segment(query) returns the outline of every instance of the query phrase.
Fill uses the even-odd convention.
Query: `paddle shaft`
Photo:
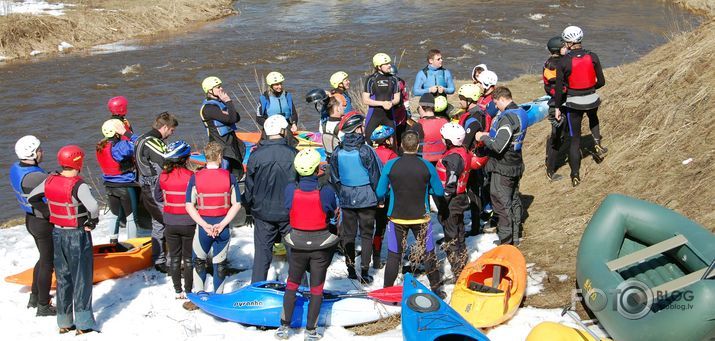
[[[601,338],[597,335],[587,326],[583,323],[578,315],[573,311],[567,308],[566,308],[562,314],[564,313],[569,316],[569,317],[580,325],[590,336],[594,338],[594,340],[601,340]]]

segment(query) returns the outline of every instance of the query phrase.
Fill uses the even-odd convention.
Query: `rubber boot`
[[[30,308],[37,308],[38,304],[38,295],[36,294],[31,293],[30,296],[27,306],[28,310]]]
[[[360,279],[361,284],[370,284],[373,282],[373,278],[370,274],[369,276],[369,269],[362,269]]]
[[[579,175],[572,175],[571,178],[572,186],[575,187],[579,185],[581,181]]]

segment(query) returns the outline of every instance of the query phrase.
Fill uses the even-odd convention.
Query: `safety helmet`
[[[561,35],[562,39],[566,42],[573,43],[579,43],[582,41],[583,37],[583,33],[582,29],[576,26],[567,26],[563,31]]]
[[[181,159],[189,157],[191,153],[191,148],[189,144],[182,140],[178,140],[171,143],[167,146],[167,151],[164,158],[166,161],[173,162],[177,162],[181,161]]]
[[[279,135],[283,129],[288,128],[288,123],[286,119],[283,115],[274,115],[267,118],[264,123],[264,130],[267,136],[274,135]]]
[[[481,73],[478,77],[478,81],[483,84],[485,90],[492,86],[496,86],[497,82],[498,82],[498,78],[497,74],[492,71],[488,70],[486,70]]]
[[[294,162],[294,166],[298,174],[302,176],[309,176],[314,174],[315,170],[319,165],[321,161],[321,156],[319,152],[314,148],[307,148],[298,152],[295,157]]]
[[[339,130],[345,133],[350,133],[354,132],[357,128],[362,126],[365,120],[365,116],[356,111],[352,111],[344,116],[339,124]]]
[[[458,91],[458,95],[464,97],[469,100],[472,101],[476,101],[481,97],[482,93],[483,92],[481,87],[476,84],[465,84],[460,87]]]
[[[487,66],[484,64],[479,64],[475,66],[474,67],[472,71],[472,78],[474,81],[478,81],[477,80],[475,75],[477,71],[477,69],[481,69],[482,72],[488,70]]]
[[[398,69],[396,65],[395,64],[391,64],[391,70],[390,74],[393,75],[397,75],[398,73]]]
[[[564,46],[564,41],[561,36],[555,36],[550,39],[547,43],[547,48],[549,52],[554,53],[559,53],[560,49]]]
[[[117,131],[116,127],[119,125],[123,125],[122,121],[118,119],[110,119],[106,121],[102,125],[101,129],[102,133],[106,138],[110,138],[114,137],[117,133]]]
[[[285,80],[284,76],[281,73],[273,71],[275,72],[270,72],[266,77],[266,83],[270,86],[275,85],[273,84],[283,83]]]
[[[464,127],[457,123],[450,122],[443,125],[440,130],[441,135],[445,140],[449,140],[455,146],[461,146],[466,135]]]
[[[37,158],[36,152],[39,148],[41,144],[40,140],[36,137],[32,135],[27,135],[22,137],[16,142],[15,147],[15,152],[18,158],[22,160],[33,160]]]
[[[373,131],[371,135],[371,139],[372,141],[377,143],[381,143],[388,138],[392,136],[395,132],[394,128],[390,127],[391,126],[380,125]]]
[[[434,111],[437,112],[442,112],[447,109],[448,103],[447,98],[444,96],[437,96],[435,97],[434,106]]]
[[[83,150],[79,146],[75,145],[68,145],[63,147],[58,151],[57,158],[58,164],[63,167],[71,168],[77,170],[81,170],[85,154]]]
[[[107,104],[108,110],[114,115],[121,116],[125,116],[127,112],[127,108],[128,100],[123,96],[117,96],[110,99]]]
[[[375,54],[372,60],[373,64],[374,67],[378,67],[382,65],[391,63],[392,60],[391,60],[390,56],[384,53],[379,53]]]
[[[332,87],[336,89],[340,86],[342,82],[348,78],[348,74],[343,71],[339,71],[330,76],[330,83]]]
[[[205,78],[202,82],[202,88],[205,94],[206,93],[207,93],[214,88],[222,84],[222,82],[219,78],[214,76],[212,76]]]
[[[328,96],[324,90],[319,88],[318,88],[311,90],[306,94],[305,98],[306,102],[310,104],[315,103],[323,102],[327,101],[329,97]]]

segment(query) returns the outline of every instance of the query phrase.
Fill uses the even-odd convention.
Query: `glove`
[[[94,230],[99,221],[99,218],[90,218],[84,223],[84,227],[87,228],[91,229],[89,230]]]

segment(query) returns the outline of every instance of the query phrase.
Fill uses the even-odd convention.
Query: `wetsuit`
[[[408,129],[408,121],[411,117],[411,113],[409,107],[409,95],[406,81],[395,75],[400,93],[400,101],[393,109],[393,117],[396,125],[394,139],[395,143],[393,145],[396,150],[398,145],[400,147],[402,134]]]
[[[477,132],[488,132],[491,124],[491,117],[477,106],[475,106],[466,111],[460,118],[460,123],[465,129],[466,135],[463,144],[467,149],[478,157],[481,167],[471,170],[467,187],[469,190],[468,194],[470,199],[471,226],[470,235],[475,235],[481,232],[484,225],[488,224],[490,216],[482,212],[490,202],[488,174],[484,171],[483,165],[487,163],[486,152],[483,147],[483,143],[476,141],[474,137]]]
[[[414,96],[421,96],[429,92],[429,88],[433,86],[442,86],[444,89],[444,94],[438,94],[443,96],[449,94],[453,94],[455,91],[455,87],[451,73],[448,69],[442,67],[436,68],[431,65],[429,65],[417,72],[412,92]]]
[[[438,215],[439,220],[444,230],[444,247],[451,266],[454,278],[457,278],[466,264],[468,257],[465,241],[464,213],[469,207],[470,201],[467,192],[467,185],[470,169],[468,163],[470,159],[465,148],[460,146],[452,146],[437,163],[437,171],[444,188],[444,199],[438,201],[440,205]]]
[[[365,85],[364,92],[369,94],[371,99],[378,101],[392,101],[395,94],[399,92],[399,87],[396,78],[392,75],[382,73],[377,71],[367,78]],[[369,106],[365,122],[365,139],[369,146],[372,144],[371,137],[372,132],[380,125],[384,125],[396,128],[393,114],[394,106],[390,110],[386,110],[381,106]]]
[[[417,241],[416,246],[421,250],[412,254],[423,254],[422,262],[433,290],[439,288],[440,276],[439,270],[436,266],[436,258],[430,218],[429,199],[430,194],[439,197],[444,195],[443,187],[432,164],[414,154],[405,153],[401,156],[388,162],[384,168],[378,184],[376,193],[379,200],[383,203],[389,192],[390,201],[387,206],[390,222],[386,231],[386,236],[388,248],[388,255],[384,281],[384,287],[392,286],[399,272],[406,241],[408,231],[412,231]]]
[[[549,101],[548,119],[551,125],[551,132],[546,143],[546,166],[547,174],[553,174],[556,170],[558,152],[563,142],[564,120],[557,121],[555,117],[555,110],[557,107],[555,100],[557,71],[561,57],[560,55],[551,56],[543,65],[542,77],[546,94],[552,97]],[[568,109],[564,107],[560,107],[562,113],[567,113]],[[563,94],[565,89],[559,90]]]
[[[381,254],[383,238],[386,227],[388,223],[387,212],[387,205],[381,207],[377,207],[375,219],[376,223],[375,233],[373,239],[373,268],[380,268],[382,264],[381,259]],[[398,157],[397,153],[387,146],[381,143],[375,150],[383,166],[389,161]],[[385,199],[389,201],[389,198]]]
[[[331,263],[335,246],[338,242],[338,237],[328,230],[328,222],[334,215],[338,207],[336,194],[331,185],[320,186],[317,176],[312,175],[305,177],[301,177],[298,183],[289,183],[285,189],[285,208],[290,211],[291,231],[284,238],[286,245],[290,247],[292,253],[288,259],[289,264],[288,277],[283,303],[283,310],[281,316],[281,324],[289,325],[292,319],[296,301],[297,290],[306,271],[310,271],[310,301],[308,309],[306,328],[311,330],[316,328],[323,298],[323,289],[328,268]]]
[[[245,144],[235,135],[233,126],[240,122],[241,116],[236,110],[233,101],[229,101],[225,103],[221,102],[216,99],[207,99],[201,110],[201,117],[209,137],[209,141],[213,141],[217,142],[223,146],[223,158],[227,164],[226,168],[239,180],[243,179],[244,170],[242,162],[245,154]],[[221,108],[222,104],[226,108]]]
[[[110,210],[116,217],[113,231],[110,235],[110,242],[117,242],[118,238],[120,225],[125,222],[127,230],[127,239],[136,238],[138,225],[137,209],[139,198],[139,189],[134,162],[134,144],[138,137],[128,132],[123,136],[119,138],[114,137],[100,142],[97,147],[96,156],[101,169]]]

